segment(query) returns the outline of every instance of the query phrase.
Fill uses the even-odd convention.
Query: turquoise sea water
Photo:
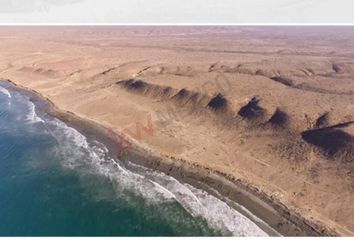
[[[0,235],[11,235],[88,236],[104,236],[108,235],[123,236],[150,236],[217,235],[256,236],[265,234],[259,227],[222,201],[206,193],[187,184],[183,184],[168,176],[131,163],[121,164],[118,159],[113,159],[105,146],[94,139],[89,139],[73,128],[40,110],[40,102],[33,103],[28,94],[16,91],[5,81],[0,81]]]

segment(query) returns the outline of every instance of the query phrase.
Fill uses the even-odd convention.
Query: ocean
[[[33,99],[30,94],[15,89],[6,81],[0,81],[0,236],[216,236],[266,236],[265,232],[254,223],[226,203],[202,190],[181,182],[162,173],[129,162],[122,164],[119,159],[112,157],[105,145],[93,137],[87,137],[72,127],[43,111],[43,102]]]

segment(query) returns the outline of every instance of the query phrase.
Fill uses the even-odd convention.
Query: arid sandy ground
[[[62,109],[90,119],[127,135],[155,152],[186,160],[227,174],[255,186],[307,218],[345,235],[354,235],[354,34],[354,27],[51,27],[0,27],[0,78],[8,79],[42,93]]]

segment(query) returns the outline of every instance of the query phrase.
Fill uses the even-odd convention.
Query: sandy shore
[[[116,136],[113,136],[110,130],[98,123],[80,117],[71,112],[65,111],[57,107],[50,100],[39,93],[33,90],[17,84],[9,80],[1,80],[10,82],[12,88],[30,95],[33,102],[38,104],[38,101],[41,101],[40,111],[44,111],[68,124],[87,136],[98,140],[106,145],[112,155],[118,157],[120,161],[130,161],[161,172],[174,177],[182,182],[190,184],[226,201],[232,207],[253,221],[268,234],[272,236],[277,236],[280,234],[287,236],[332,236],[337,234],[304,218],[297,213],[290,210],[284,205],[270,197],[260,190],[243,182],[239,179],[195,164],[190,164],[187,160],[171,158],[168,156],[159,155],[148,149],[141,146],[132,139],[127,139],[132,145],[122,153],[117,153],[117,145]],[[121,133],[116,132],[117,136]]]
[[[112,151],[122,153],[119,145],[125,137],[134,143],[119,158],[134,161],[171,174],[183,181],[201,184],[208,182],[208,186],[218,190],[223,196],[241,203],[280,232],[290,234],[332,234],[354,236],[354,225],[352,214],[354,207],[354,84],[353,78],[354,36],[351,27],[224,27],[0,27],[0,78],[9,79],[20,86],[36,92],[55,105],[57,115],[63,114],[62,118],[67,120],[79,118],[101,126],[102,133],[106,133],[107,143],[112,145]],[[287,220],[273,220],[271,212],[279,214]],[[296,223],[301,230],[293,230],[286,221]],[[249,194],[255,197],[253,201],[243,197]],[[265,202],[268,207],[268,213],[262,206]]]

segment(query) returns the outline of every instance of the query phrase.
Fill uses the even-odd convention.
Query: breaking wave
[[[201,218],[207,221],[210,226],[221,231],[228,232],[236,236],[264,236],[268,235],[253,222],[232,208],[226,203],[202,190],[197,189],[190,185],[181,183],[174,178],[141,166],[129,162],[125,167],[116,160],[110,157],[108,150],[103,144],[95,141],[91,142],[77,130],[54,118],[50,120],[45,121],[46,128],[56,140],[58,144],[57,154],[61,155],[62,162],[63,166],[72,169],[79,171],[84,171],[105,176],[115,187],[115,191],[122,192],[127,191],[131,191],[149,201],[157,203],[170,202],[176,202],[188,212],[191,216]]]
[[[12,97],[9,91],[6,89],[2,87],[0,87],[0,93],[4,94],[5,95],[9,98],[11,98]]]
[[[28,107],[29,111],[26,116],[26,121],[30,123],[43,122],[45,121],[37,115],[35,109],[35,104],[33,102],[29,101],[28,102]]]

